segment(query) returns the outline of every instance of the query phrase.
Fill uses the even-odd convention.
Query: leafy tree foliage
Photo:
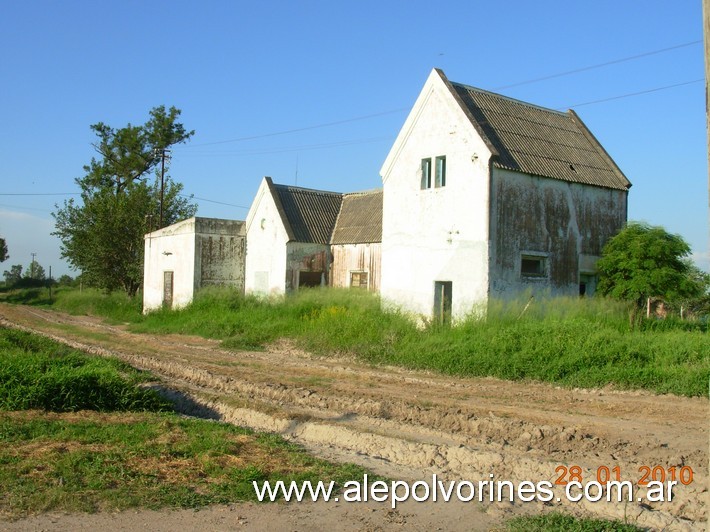
[[[0,262],[2,262],[6,261],[9,257],[8,252],[8,248],[6,242],[4,238],[0,238]]]
[[[72,286],[75,284],[75,280],[70,276],[68,274],[64,274],[59,277],[59,278],[57,282],[60,286]]]
[[[700,295],[704,289],[703,283],[693,275],[694,271],[690,262],[684,259],[690,254],[690,247],[681,236],[670,234],[664,228],[637,222],[632,222],[607,243],[603,250],[603,255],[597,264],[600,278],[598,288],[601,293],[617,299],[632,302],[634,306],[632,317],[633,322],[638,311],[643,308],[648,297],[660,297],[668,301],[672,301]]]
[[[24,278],[27,279],[42,280],[46,279],[46,274],[44,268],[40,264],[33,260],[25,270]]]
[[[53,213],[55,220],[55,233],[62,241],[62,255],[75,268],[81,270],[83,279],[89,284],[109,290],[121,289],[133,296],[142,284],[143,234],[159,228],[158,213],[160,209],[160,163],[164,151],[173,145],[186,142],[195,132],[186,130],[177,120],[181,112],[177,108],[160,106],[151,110],[149,120],[143,125],[114,129],[101,122],[90,127],[99,138],[94,147],[101,157],[93,159],[85,168],[86,176],[76,179],[81,191],[81,204],[69,199]],[[165,179],[163,205],[163,227],[194,215],[197,207],[181,195],[182,185],[174,182],[168,174]]]
[[[3,276],[4,276],[6,285],[11,286],[18,282],[22,277],[22,265],[18,264],[16,265],[12,265],[9,271],[7,270],[4,271]]]

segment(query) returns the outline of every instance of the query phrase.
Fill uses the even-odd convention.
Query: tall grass
[[[622,304],[602,299],[557,298],[548,300],[493,302],[485,315],[475,313],[454,327],[419,328],[402,312],[383,310],[378,297],[357,291],[331,290],[306,290],[285,298],[263,299],[222,290],[201,292],[191,306],[175,312],[161,311],[150,314],[133,328],[143,331],[191,333],[222,339],[227,347],[243,349],[256,348],[282,337],[292,338],[302,347],[319,354],[337,353],[353,355],[374,364],[392,364],[462,376],[490,376],[516,380],[531,379],[578,387],[603,387],[611,384],[620,389],[642,388],[658,392],[693,396],[706,394],[710,372],[710,343],[707,335],[699,330],[689,331],[669,325],[665,331],[651,323],[633,331],[629,331],[627,307]]]
[[[82,290],[70,289],[63,289],[57,292],[53,304],[54,308],[73,314],[83,314],[101,316],[115,322],[135,322],[141,320],[142,302],[140,297],[131,298],[124,292],[116,292],[106,293],[96,289],[86,288]]]
[[[139,388],[137,384],[147,379],[145,375],[118,361],[91,357],[45,338],[10,329],[0,328],[0,410],[44,409],[49,411],[62,412],[90,409],[101,411],[134,411],[138,410],[163,411],[171,410],[170,404],[151,390]]]
[[[67,293],[57,300],[58,307],[76,312],[95,313],[131,323],[131,328],[138,332],[195,334],[223,340],[225,346],[236,349],[258,349],[280,338],[290,338],[300,346],[318,354],[340,353],[354,356],[373,364],[392,364],[462,376],[489,376],[516,380],[531,379],[578,387],[600,387],[611,385],[623,389],[642,389],[690,396],[705,395],[710,377],[710,342],[703,323],[675,320],[646,320],[635,330],[629,331],[628,311],[625,305],[600,298],[561,298],[491,302],[486,313],[475,312],[455,326],[420,328],[405,313],[383,309],[378,296],[353,290],[321,289],[304,290],[286,297],[263,298],[242,295],[232,290],[212,288],[200,291],[191,305],[179,310],[160,310],[144,316],[140,314],[139,303],[116,295],[101,298],[85,291],[82,295]]]
[[[171,405],[153,392],[136,386],[152,377],[118,361],[89,356],[40,336],[0,327],[0,496],[0,515],[13,518],[48,510],[75,511],[113,510],[134,507],[195,507],[257,499],[251,481],[332,481],[341,485],[349,479],[361,477],[365,472],[362,468],[348,464],[336,465],[310,456],[302,449],[274,435],[260,434],[226,424],[179,417],[171,412]]]

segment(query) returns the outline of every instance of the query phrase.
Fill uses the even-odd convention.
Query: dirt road
[[[449,480],[508,480],[513,482],[570,479],[570,467],[579,465],[583,483],[618,469],[622,480],[631,481],[635,488],[634,499],[644,492],[638,485],[647,468],[660,480],[661,467],[668,479],[685,467],[685,484],[674,486],[672,502],[568,502],[563,495],[560,502],[494,502],[478,506],[489,522],[514,513],[554,509],[633,521],[653,528],[704,529],[708,513],[708,433],[710,414],[707,398],[684,398],[639,392],[565,389],[546,384],[510,382],[493,379],[460,379],[392,368],[370,367],[349,359],[316,357],[281,342],[264,352],[233,352],[221,349],[218,342],[195,337],[130,334],[124,326],[108,326],[96,318],[71,316],[35,308],[0,304],[0,325],[24,327],[96,354],[112,355],[161,376],[185,408],[259,430],[275,431],[327,458],[359,463],[393,479],[430,480],[432,473]],[[689,467],[694,475],[688,483]],[[562,487],[555,494],[564,495]]]

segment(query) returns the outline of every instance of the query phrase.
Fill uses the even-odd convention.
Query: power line
[[[74,195],[81,195],[77,192],[68,193],[70,192],[66,192],[64,193],[0,193],[0,196],[53,196]]]
[[[250,207],[223,202],[199,197],[193,195],[183,194],[179,194],[179,196],[184,197],[190,199],[195,199],[201,201],[223,205],[228,206],[240,208],[248,210]]]
[[[246,141],[282,135],[309,130],[322,128],[369,119],[390,114],[398,113],[410,109],[408,108],[400,108],[393,110],[387,111],[356,117],[342,120],[286,130],[258,135],[243,137],[233,139],[197,144],[193,144],[186,146],[182,146],[182,148],[188,148],[213,145],[237,142]]]
[[[12,205],[0,204],[0,208],[28,210],[51,214],[53,212],[49,210],[30,207],[18,206]]]
[[[493,88],[492,90],[500,90],[538,82],[574,74],[604,67],[658,54],[677,49],[701,43],[702,39],[689,42],[669,47],[609,61],[563,72],[541,77],[506,85]]]
[[[180,149],[239,142],[289,134],[304,131],[328,127],[397,113],[411,109],[409,108],[400,108],[392,110],[386,111],[351,118],[342,120],[286,130],[257,135],[241,137],[232,139],[182,146],[175,146]],[[493,88],[492,90],[500,90],[510,88],[565,76],[633,60],[670,51],[677,49],[694,45],[702,42],[701,39],[692,41],[668,47],[608,61],[601,63],[550,75],[526,80]]]
[[[668,85],[631,93],[614,96],[567,106],[563,108],[558,108],[558,110],[565,110],[571,108],[594,104],[604,102],[636,96],[664,90],[696,83],[703,82],[704,78],[688,81],[676,84]]]
[[[241,150],[215,151],[203,151],[184,153],[180,157],[205,155],[209,156],[218,155],[253,155],[274,154],[281,153],[323,149],[370,143],[385,140],[391,140],[393,136],[389,135],[388,136],[376,137],[343,141],[328,143],[294,146],[288,146],[277,148],[272,148]]]

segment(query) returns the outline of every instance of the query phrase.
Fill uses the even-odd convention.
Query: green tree
[[[62,255],[75,268],[82,271],[82,279],[89,284],[109,290],[121,289],[133,296],[142,284],[143,234],[160,227],[158,215],[161,207],[161,165],[166,150],[173,145],[186,142],[195,132],[186,130],[177,120],[181,112],[172,106],[169,110],[162,106],[151,109],[149,120],[143,125],[115,129],[101,123],[90,126],[99,139],[94,146],[100,157],[93,159],[84,169],[87,174],[75,180],[81,189],[81,204],[70,199],[54,212],[55,232],[62,242]],[[163,227],[194,215],[197,207],[181,195],[182,185],[174,182],[167,174],[163,189]]]
[[[40,264],[33,260],[25,270],[24,278],[27,279],[39,280],[43,280],[47,277],[44,268]]]
[[[22,265],[19,264],[11,266],[10,271],[4,271],[3,276],[4,276],[6,285],[10,286],[16,284],[22,277]]]
[[[72,286],[74,283],[74,279],[70,276],[68,274],[64,274],[59,277],[58,281],[57,281],[60,286]]]
[[[9,257],[8,252],[8,248],[6,242],[4,238],[0,238],[0,262],[2,262],[6,261]]]
[[[597,264],[599,275],[598,290],[603,294],[632,303],[631,321],[632,325],[649,297],[660,297],[669,301],[700,295],[704,289],[703,284],[693,277],[690,263],[685,259],[690,253],[690,247],[681,236],[668,233],[664,228],[637,222],[631,222],[605,245],[601,258]]]
[[[680,298],[672,303],[671,308],[679,313],[682,307],[686,314],[698,316],[706,314],[710,314],[710,273],[703,271],[689,260],[687,260],[688,268],[688,276],[691,282],[695,284],[699,287],[698,291]]]

